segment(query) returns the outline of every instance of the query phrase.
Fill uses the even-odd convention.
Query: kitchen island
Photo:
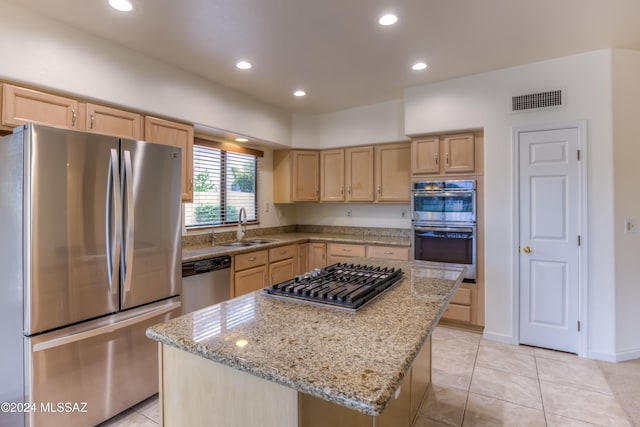
[[[462,280],[462,269],[445,269],[421,263],[356,259],[357,263],[403,269],[404,278],[369,305],[356,313],[271,298],[254,292],[149,328],[146,335],[159,342],[162,417],[165,426],[193,425],[256,426],[292,426],[337,425],[384,425],[407,426],[411,424],[430,382],[430,335]]]

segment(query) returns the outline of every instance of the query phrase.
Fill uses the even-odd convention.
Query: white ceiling
[[[9,0],[80,29],[144,53],[292,112],[320,113],[401,98],[403,88],[608,47],[620,47],[640,50],[640,0],[134,0],[135,11],[129,14],[113,11],[105,0]],[[399,16],[399,22],[391,27],[380,27],[377,18],[389,10]],[[252,62],[253,68],[247,71],[236,70],[235,63],[242,58]],[[421,72],[411,71],[411,65],[418,60],[426,61],[430,68]],[[301,87],[309,94],[303,98],[293,98],[292,91]]]

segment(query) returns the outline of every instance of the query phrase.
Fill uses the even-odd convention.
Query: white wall
[[[386,142],[394,142],[408,139],[404,132],[404,105],[402,100],[394,100],[323,114],[314,115],[306,114],[293,114],[293,132],[292,145],[297,148],[309,148],[320,149],[347,146],[363,145]]]
[[[614,223],[613,200],[613,168],[611,78],[611,50],[602,50],[414,88],[405,89],[405,132],[410,135],[474,128],[484,128],[485,142],[485,209],[486,335],[495,339],[514,342],[517,325],[514,321],[514,286],[516,282],[513,265],[517,243],[514,231],[514,197],[513,144],[511,133],[514,126],[586,119],[588,123],[589,234],[588,285],[588,356],[606,359],[615,358],[615,300],[614,249],[612,235]],[[510,109],[511,96],[558,88],[566,90],[566,108],[530,113],[511,114]],[[635,342],[635,348],[640,348],[640,342]]]
[[[370,204],[340,203],[304,203],[306,204],[296,204],[297,222],[299,224],[326,225],[360,227],[399,228],[408,229],[411,227],[410,218],[410,206],[407,204]],[[348,216],[348,211],[351,211],[351,216]]]
[[[620,359],[640,358],[640,284],[640,170],[639,166],[640,154],[640,134],[637,129],[640,116],[640,52],[627,50],[614,50],[613,54],[614,168],[614,189],[615,194],[614,219],[615,255],[615,274],[616,294],[615,298],[616,344],[616,351]],[[636,233],[624,234],[624,218],[635,219]]]
[[[265,141],[291,145],[291,117],[289,113],[245,95],[160,62],[136,52],[106,41],[40,16],[28,10],[0,0],[3,22],[0,26],[0,50],[2,57],[0,64],[0,78],[46,88],[146,112],[167,116],[210,127],[238,133]]]

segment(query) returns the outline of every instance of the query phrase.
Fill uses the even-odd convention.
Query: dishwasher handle
[[[182,277],[186,277],[218,270],[227,269],[231,267],[231,258],[229,255],[201,260],[187,262],[182,264]]]

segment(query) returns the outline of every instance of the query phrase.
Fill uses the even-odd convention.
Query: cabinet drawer
[[[471,322],[471,306],[464,306],[450,303],[442,317],[444,319],[459,321],[468,323]]]
[[[470,306],[472,299],[472,290],[464,288],[459,288],[454,295],[451,301],[451,303],[462,305]]]
[[[328,246],[328,254],[330,255],[344,257],[365,257],[365,245],[349,244],[330,243]]]
[[[374,245],[366,247],[367,258],[374,258],[396,260],[409,261],[409,248],[405,247],[391,246],[372,246]]]
[[[264,288],[267,284],[267,265],[257,266],[257,267],[248,269],[234,273],[234,297],[242,295]]]
[[[234,266],[235,271],[245,270],[246,269],[251,268],[262,265],[266,265],[268,261],[268,250],[262,250],[239,255],[236,255],[235,258]]]
[[[290,245],[269,249],[269,261],[272,262],[295,257],[296,251],[296,245]]]

